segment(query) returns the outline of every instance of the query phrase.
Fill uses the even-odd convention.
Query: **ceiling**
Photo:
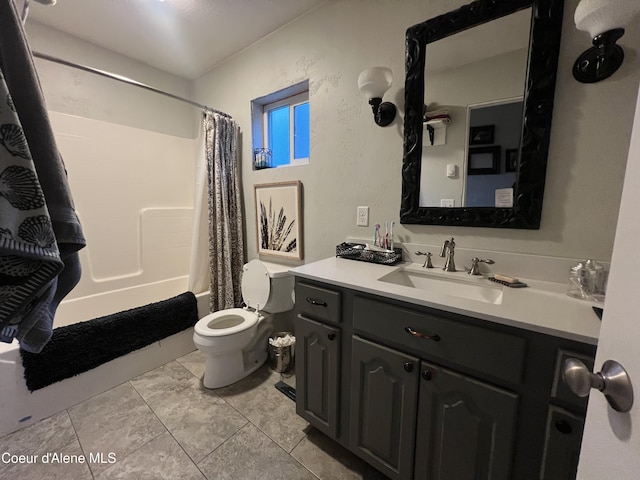
[[[322,0],[58,0],[54,6],[44,6],[32,0],[29,7],[28,21],[36,21],[160,69],[188,79],[195,79],[226,59],[326,1]],[[21,10],[24,0],[16,0],[17,5]]]

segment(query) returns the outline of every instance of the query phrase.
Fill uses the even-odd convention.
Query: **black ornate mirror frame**
[[[406,71],[405,94],[404,149],[400,222],[406,224],[423,224],[527,229],[538,229],[540,225],[546,170],[562,24],[564,0],[479,0],[455,10],[409,28],[406,34]],[[476,207],[448,208],[419,206],[420,180],[422,156],[424,92],[425,80],[425,51],[428,44],[453,34],[523,9],[532,6],[532,26],[529,44],[529,61],[524,96],[524,106],[520,157],[514,194],[514,206],[510,208]]]

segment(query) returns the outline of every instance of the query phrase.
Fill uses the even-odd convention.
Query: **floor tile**
[[[115,388],[79,404],[69,409],[69,415],[74,426],[85,455],[100,453],[106,456],[110,453],[115,454],[116,459],[121,459],[167,430],[165,428],[129,382]],[[91,471],[95,474],[107,468],[110,464],[91,464]]]
[[[318,480],[315,476],[308,471],[257,428],[250,424],[245,427],[202,461],[198,465],[209,480],[237,480],[241,479],[290,480]]]
[[[308,434],[295,448],[291,453],[300,463],[322,480],[386,480],[387,477],[329,438],[314,428],[308,428]]]
[[[177,361],[193,374],[196,377],[200,379],[203,377],[205,370],[205,361],[206,357],[200,350],[196,350],[184,356],[177,359]]]
[[[217,390],[218,394],[285,450],[289,453],[305,435],[304,430],[309,424],[295,414],[295,402],[274,388],[275,384],[281,379],[280,374],[271,371],[268,367],[264,366],[252,375],[232,385]]]
[[[40,480],[44,478],[54,480],[61,479],[88,480],[92,479],[90,468],[87,463],[80,460],[83,453],[68,415],[65,411],[30,426],[6,436],[0,439],[0,453],[3,459],[0,463],[0,479]],[[25,455],[25,463],[20,463],[18,458],[15,462],[13,455]],[[70,462],[65,464],[58,455],[69,455]],[[5,452],[9,453],[9,457],[5,456]]]
[[[205,477],[169,433],[165,432],[123,459],[119,461],[95,477],[96,480],[172,480],[176,479],[187,480],[204,480]]]
[[[132,384],[194,462],[201,460],[246,424],[248,420],[215,393],[202,387],[201,382],[177,362],[172,362],[131,380]]]

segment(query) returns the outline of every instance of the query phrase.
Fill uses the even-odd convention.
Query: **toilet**
[[[217,388],[229,385],[247,376],[263,365],[267,358],[268,337],[273,332],[272,321],[272,314],[291,310],[294,304],[293,297],[294,280],[287,267],[258,260],[252,260],[244,265],[241,284],[243,300],[247,307],[227,309],[212,313],[199,320],[195,325],[193,339],[196,347],[206,355],[205,373],[203,379],[203,385],[207,388]]]

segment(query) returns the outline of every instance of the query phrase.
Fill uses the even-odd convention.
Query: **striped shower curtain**
[[[241,287],[241,276],[244,259],[244,251],[243,224],[237,147],[239,128],[234,120],[214,112],[205,112],[203,122],[207,166],[209,237],[210,308],[211,312],[240,306],[242,302]]]

